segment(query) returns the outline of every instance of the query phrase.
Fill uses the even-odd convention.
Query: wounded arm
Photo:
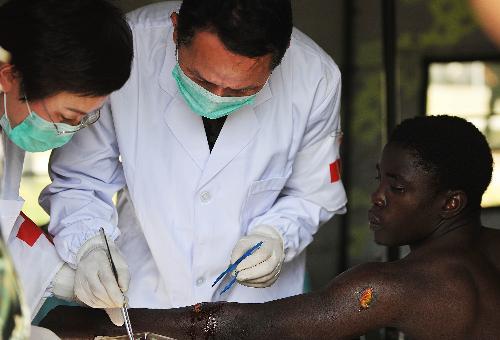
[[[342,339],[364,334],[370,330],[386,326],[398,326],[405,313],[401,307],[400,299],[406,287],[397,271],[391,269],[391,264],[368,264],[352,269],[339,276],[326,288],[317,292],[287,298],[262,304],[206,303],[188,307],[166,310],[130,309],[131,320],[135,332],[151,332],[179,339],[203,339],[207,338],[224,339]],[[72,310],[64,307],[50,313],[41,325],[53,330],[60,336],[70,336],[123,335],[125,329],[114,327],[105,317],[97,315],[103,311],[77,308]],[[77,319],[79,324],[85,325],[85,329],[80,330],[73,328]]]

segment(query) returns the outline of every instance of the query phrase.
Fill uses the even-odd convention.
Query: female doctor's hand
[[[111,321],[118,326],[123,325],[123,319],[120,313],[120,309],[123,305],[125,300],[124,292],[128,290],[130,278],[128,267],[122,255],[112,240],[108,239],[110,251],[117,272],[118,280],[116,280],[107,255],[107,247],[101,235],[98,235],[85,242],[78,252],[77,257],[77,267],[75,275],[74,291],[78,299],[89,306],[95,308],[104,308],[110,317]]]
[[[235,272],[237,281],[241,284],[250,287],[263,288],[271,286],[278,278],[284,259],[284,247],[282,237],[276,229],[267,225],[259,225],[252,232],[238,241],[232,252],[231,259],[231,263],[235,262],[249,249],[261,241],[263,242],[262,246],[249,256],[242,261],[237,267]]]

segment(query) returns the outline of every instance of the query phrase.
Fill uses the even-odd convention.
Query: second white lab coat
[[[26,302],[31,313],[31,317],[35,317],[38,310],[46,297],[50,295],[51,283],[55,275],[64,263],[57,253],[49,237],[42,233],[37,226],[20,214],[24,201],[19,194],[25,151],[16,146],[2,132],[3,162],[3,171],[0,189],[0,223],[2,236],[6,243],[15,266]]]
[[[247,106],[229,116],[211,153],[208,146],[202,119],[189,109],[178,90],[171,73],[176,61],[170,16],[180,3],[166,2],[147,6],[129,15],[134,38],[134,62],[131,77],[122,89],[113,93],[98,122],[75,136],[70,143],[53,152],[51,162],[52,184],[44,190],[40,202],[51,215],[50,232],[55,235],[55,244],[61,256],[75,267],[78,249],[102,227],[117,242],[129,265],[131,280],[128,296],[131,307],[167,308],[187,305],[202,301],[226,300],[244,302],[262,302],[301,293],[303,285],[306,247],[311,241],[320,224],[334,215],[345,211],[346,197],[343,186],[336,173],[340,138],[340,72],[331,58],[304,34],[295,29],[289,50],[251,106]],[[257,289],[236,285],[227,294],[219,295],[221,284],[211,288],[212,282],[228,265],[231,252],[236,242],[259,224],[272,225],[283,235],[286,257],[280,277],[271,288]],[[113,193],[127,186],[119,201],[120,218],[112,201]]]

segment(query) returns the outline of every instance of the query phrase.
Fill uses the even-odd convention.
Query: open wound
[[[371,305],[375,298],[373,288],[370,287],[365,289],[360,292],[358,292],[359,310],[360,311],[368,309]]]

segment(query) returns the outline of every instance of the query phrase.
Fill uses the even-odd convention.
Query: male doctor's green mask
[[[27,100],[26,103],[29,114],[20,124],[12,128],[8,119],[6,94],[4,91],[4,113],[0,119],[0,125],[5,133],[12,142],[25,151],[34,152],[41,152],[62,146],[68,142],[74,134],[71,133],[59,134],[57,130],[66,131],[74,131],[78,130],[78,126],[73,126],[68,124],[48,122],[32,111]]]
[[[211,119],[216,119],[231,114],[246,105],[253,104],[256,94],[250,96],[236,97],[224,97],[216,95],[207,90],[192,80],[183,72],[178,63],[177,63],[172,71],[172,75],[176,81],[180,92],[192,111],[201,116]]]

